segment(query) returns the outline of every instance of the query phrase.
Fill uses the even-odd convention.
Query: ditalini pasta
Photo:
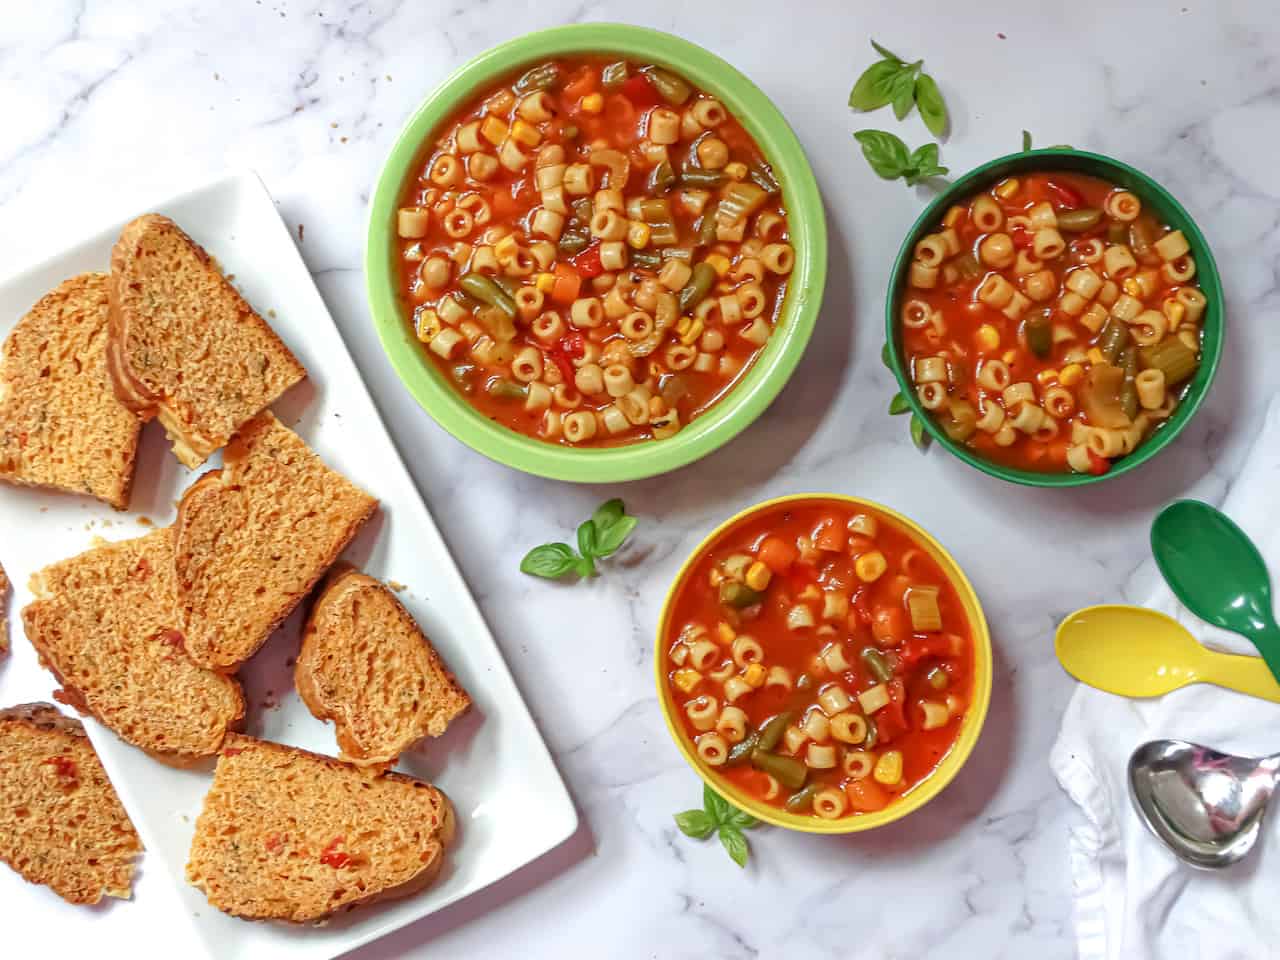
[[[936,230],[918,243],[902,300],[900,327],[904,352],[919,400],[949,436],[993,460],[1028,471],[1105,473],[1114,459],[1130,453],[1167,420],[1199,365],[1201,332],[1207,300],[1195,282],[1196,264],[1185,235],[1160,223],[1135,194],[1098,179],[1071,173],[1039,173],[1005,180],[946,213]]]
[[[415,174],[405,186],[396,218],[403,293],[414,331],[439,369],[484,415],[516,431],[551,443],[605,446],[673,436],[729,390],[758,357],[776,325],[795,260],[779,184],[757,145],[721,102],[661,68],[587,56],[542,63],[478,97],[431,137]]]
[[[752,515],[720,537],[679,584],[673,604],[664,665],[677,713],[702,762],[755,798],[798,814],[833,819],[879,810],[929,776],[954,743],[971,696],[973,661],[971,630],[956,591],[934,560],[891,520],[841,501],[814,500],[787,503]]]

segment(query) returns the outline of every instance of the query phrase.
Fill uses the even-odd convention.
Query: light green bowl
[[[792,374],[811,335],[826,279],[827,241],[824,214],[814,177],[800,144],[779,111],[753,83],[727,63],[702,48],[665,33],[621,24],[583,24],[546,29],[495,47],[466,64],[429,95],[406,124],[379,175],[372,198],[365,253],[367,293],[376,331],[398,376],[420,405],[448,432],[477,451],[508,466],[540,476],[580,482],[616,482],[657,475],[691,463],[731,440],[766,409]],[[398,288],[394,218],[404,183],[421,160],[422,143],[445,123],[464,101],[527,65],[560,55],[615,54],[669,68],[721,100],[759,145],[781,182],[796,260],[778,327],[757,360],[729,393],[672,438],[611,448],[574,448],[534,440],[494,422],[468,403],[428,358],[413,333]]]
[[[1111,157],[1078,150],[1051,148],[1024,152],[995,159],[962,176],[927,207],[904,240],[891,275],[886,300],[886,333],[891,367],[908,402],[937,443],[963,461],[989,475],[1015,483],[1041,487],[1076,487],[1101,482],[1133,471],[1170,445],[1199,409],[1216,374],[1222,351],[1224,331],[1224,299],[1216,264],[1204,236],[1185,209],[1161,185],[1143,173]],[[952,440],[920,402],[905,366],[898,320],[908,272],[916,243],[935,228],[948,208],[1012,175],[1056,171],[1069,171],[1095,176],[1131,191],[1165,223],[1184,232],[1196,262],[1196,279],[1207,300],[1202,327],[1202,355],[1200,364],[1174,414],[1133,452],[1115,461],[1105,474],[1049,473],[1012,468],[984,458],[965,445]]]

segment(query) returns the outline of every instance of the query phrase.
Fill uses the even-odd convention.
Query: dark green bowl
[[[1169,192],[1149,176],[1111,157],[1077,150],[1041,149],[1000,157],[978,167],[958,179],[925,209],[905,238],[892,271],[886,302],[886,333],[890,364],[904,396],[933,439],[956,457],[987,474],[1010,482],[1039,487],[1076,487],[1101,482],[1134,471],[1172,443],[1199,409],[1215,377],[1222,352],[1224,312],[1222,288],[1216,264],[1205,238],[1188,213]],[[903,298],[906,277],[917,241],[935,230],[947,208],[1009,176],[1059,170],[1096,176],[1133,192],[1167,224],[1184,232],[1196,262],[1196,279],[1207,300],[1202,327],[1202,358],[1198,369],[1173,415],[1133,452],[1117,460],[1106,474],[1047,473],[1012,468],[983,458],[964,445],[950,439],[920,402],[905,368],[898,319]]]

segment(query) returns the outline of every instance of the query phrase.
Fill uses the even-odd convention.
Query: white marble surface
[[[1220,501],[1277,378],[1280,233],[1280,31],[1272,3],[1114,3],[852,4],[703,3],[439,2],[45,2],[15,5],[0,22],[0,264],[17,266],[95,224],[231,166],[258,169],[273,193],[422,490],[495,630],[583,814],[583,828],[567,845],[495,888],[361,952],[362,960],[398,956],[834,957],[889,958],[1073,956],[1065,835],[1073,817],[1045,762],[1070,685],[1052,657],[1050,625],[1075,606],[1118,597],[1146,552],[1146,525],[1163,500],[1189,494]],[[830,279],[817,333],[794,380],[760,422],[727,448],[673,476],[617,487],[584,487],[532,479],[490,463],[449,438],[402,392],[372,333],[364,306],[360,265],[367,191],[404,117],[446,72],[492,44],[543,25],[576,20],[629,20],[676,32],[721,54],[753,78],[777,102],[807,148],[826,200],[831,236]],[[874,178],[849,135],[864,126],[893,126],[915,145],[927,135],[917,119],[853,116],[844,106],[850,84],[871,56],[867,36],[928,61],[956,118],[942,158],[957,172],[1016,147],[1025,126],[1043,143],[1064,141],[1116,155],[1150,172],[1172,189],[1204,227],[1225,276],[1232,334],[1211,400],[1183,438],[1147,469],[1090,491],[1054,493],[1018,488],[985,478],[939,451],[918,455],[901,420],[884,415],[891,379],[879,363],[885,276],[901,237],[928,194]],[[719,518],[771,494],[827,489],[876,497],[920,520],[958,555],[986,603],[997,651],[995,687],[987,729],[964,773],[937,801],[896,828],[842,840],[756,831],[750,868],[739,872],[714,844],[696,844],[675,833],[670,814],[698,802],[700,785],[667,738],[653,694],[651,638],[662,595],[679,560]],[[62,939],[58,953],[182,954],[183,923],[168,910],[162,877],[144,870],[134,903],[78,912],[0,871],[0,909],[7,941],[36,947],[52,931]],[[597,580],[569,588],[532,581],[516,572],[523,547],[563,536],[605,496],[618,494],[642,520],[632,547]]]

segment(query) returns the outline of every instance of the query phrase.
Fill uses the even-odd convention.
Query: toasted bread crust
[[[0,857],[31,883],[45,884],[73,904],[97,904],[104,895],[119,898],[130,897],[135,858],[142,852],[142,845],[79,721],[65,716],[48,703],[32,703],[0,710]]]
[[[303,441],[266,411],[246,424],[225,452],[223,469],[205,474],[182,495],[176,520],[175,562],[179,613],[190,656],[197,664],[228,673],[254,654],[313,588],[377,508],[377,501],[325,464]]]
[[[395,773],[372,778],[357,768],[330,757],[237,734],[227,740],[196,827],[186,871],[188,881],[203,891],[213,906],[240,918],[281,920],[296,923],[316,922],[342,910],[414,894],[429,885],[440,871],[444,853],[455,837],[456,817],[449,799],[435,786]]]
[[[217,752],[228,730],[237,727],[244,715],[244,699],[237,681],[193,664],[183,649],[183,635],[173,626],[177,621],[172,562],[174,537],[169,527],[140,538],[105,544],[41,570],[32,577],[31,588],[36,599],[21,610],[26,633],[45,665],[63,687],[57,699],[100,720],[126,741],[171,764],[188,765]]]
[[[0,655],[4,655],[9,650],[9,642],[7,612],[10,592],[10,583],[2,566],[0,566]]]
[[[93,273],[71,277],[39,300],[6,337],[0,367],[0,479],[15,484],[44,487],[92,496],[120,509],[127,508],[141,424],[139,418],[117,400],[107,376],[109,331],[108,277]]]
[[[449,724],[471,706],[470,698],[444,664],[416,622],[391,591],[378,580],[346,566],[331,573],[311,610],[295,668],[295,686],[308,709],[321,721],[333,721],[342,759],[365,767],[384,768],[394,764],[401,753],[423,736],[442,736]]]
[[[111,253],[109,347],[107,368],[118,399],[144,418],[159,417],[173,442],[175,455],[187,466],[194,468],[227,443],[241,426],[307,374],[269,325],[222,275],[208,254],[167,217],[148,213],[126,224]]]

